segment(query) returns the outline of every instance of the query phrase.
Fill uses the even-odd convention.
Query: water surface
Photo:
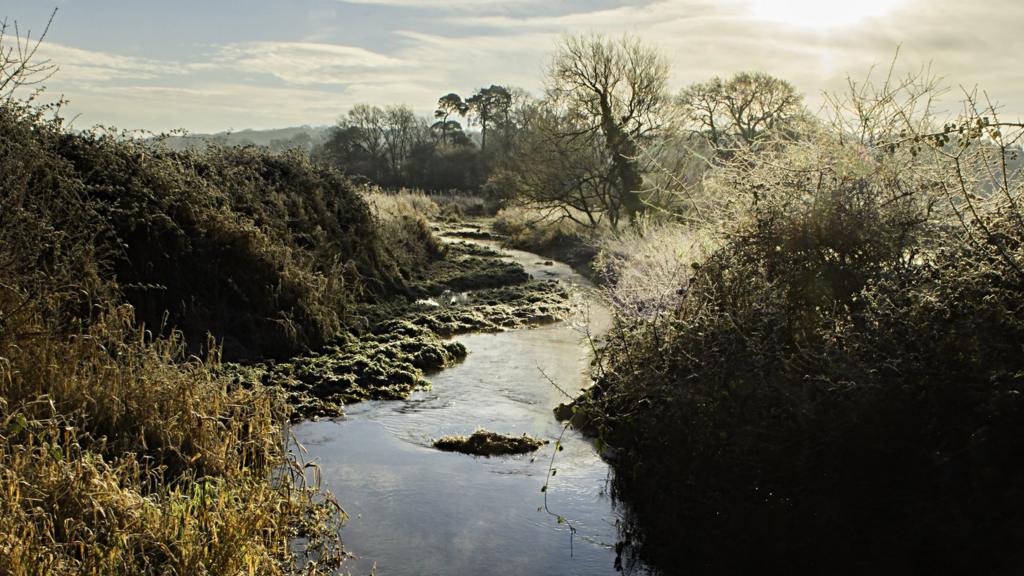
[[[309,451],[303,458],[319,463],[324,482],[351,516],[341,533],[346,548],[359,557],[345,566],[354,573],[367,573],[374,568],[380,576],[505,574],[510,575],[614,575],[617,514],[606,491],[609,468],[597,455],[592,444],[573,430],[564,433],[547,494],[550,511],[565,518],[577,531],[571,538],[568,525],[542,510],[548,468],[563,426],[552,416],[552,408],[566,398],[548,379],[572,394],[586,383],[590,346],[578,323],[570,321],[533,329],[458,337],[471,352],[464,363],[431,376],[432,390],[415,392],[407,401],[375,401],[349,406],[343,419],[301,423],[293,432]],[[446,434],[471,434],[478,426],[502,433],[527,434],[552,441],[533,455],[481,458],[432,449],[431,440]],[[543,258],[525,252],[505,251],[537,278],[552,278],[586,290],[586,282],[563,264],[546,265]],[[607,313],[594,307],[596,329],[607,323]]]

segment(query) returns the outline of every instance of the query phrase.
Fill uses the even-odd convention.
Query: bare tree
[[[643,205],[639,193],[644,186],[642,171],[638,156],[643,143],[654,135],[663,125],[663,115],[669,102],[666,87],[669,66],[662,55],[633,36],[624,36],[614,39],[598,35],[585,36],[568,36],[562,40],[547,75],[548,94],[551,100],[561,105],[566,114],[576,116],[571,125],[575,127],[569,136],[600,135],[610,159],[609,184],[618,194],[618,203],[633,222]]]
[[[894,74],[898,53],[884,77],[877,84],[870,76],[859,83],[849,78],[847,94],[825,94],[831,107],[833,127],[847,139],[871,150],[875,156],[891,163],[902,160],[892,172],[929,183],[926,198],[931,204],[930,217],[956,224],[960,241],[982,255],[976,263],[977,270],[984,270],[1000,259],[1015,275],[1017,281],[1024,280],[1024,253],[1021,249],[1024,226],[1024,121],[1001,118],[1000,106],[976,89],[963,89],[962,111],[954,116],[938,117],[936,101],[948,91],[928,67],[901,77]],[[888,202],[924,196],[921,192],[905,185],[894,186]]]
[[[8,101],[13,98],[16,90],[23,87],[38,85],[50,78],[57,68],[49,59],[38,60],[35,55],[48,32],[58,10],[54,9],[43,31],[34,41],[30,30],[22,37],[17,21],[10,22],[5,18],[0,21],[0,100]]]
[[[574,221],[588,228],[596,228],[606,223],[613,229],[617,229],[621,212],[621,197],[613,184],[615,180],[612,173],[614,167],[600,134],[586,130],[576,122],[577,118],[560,114],[558,110],[543,101],[520,108],[516,114],[521,125],[510,140],[509,152],[488,183],[489,189],[502,196],[511,196],[513,201],[539,209],[546,215]]]
[[[426,135],[429,129],[426,122],[417,116],[409,106],[401,105],[392,105],[384,108],[383,115],[384,120],[383,139],[385,153],[392,178],[396,181],[402,177],[412,149],[419,142],[426,139]]]
[[[349,173],[363,176],[378,184],[386,186],[400,185],[407,178],[407,167],[411,154],[416,147],[429,141],[429,126],[426,119],[416,116],[410,107],[402,105],[381,107],[358,103],[340,120],[318,154]]]
[[[358,104],[348,111],[347,117],[339,122],[340,125],[357,129],[362,135],[360,143],[368,155],[375,157],[383,156],[383,145],[385,126],[385,114],[381,108],[365,104]]]
[[[708,81],[690,86],[682,91],[679,101],[685,116],[693,125],[693,129],[704,136],[712,148],[720,157],[729,157],[736,147],[753,146],[762,139],[790,125],[803,113],[802,97],[790,83],[761,72],[742,72],[727,80],[716,77]]]

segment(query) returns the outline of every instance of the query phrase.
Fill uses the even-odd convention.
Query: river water
[[[609,469],[590,442],[573,430],[565,432],[547,493],[548,509],[568,522],[559,524],[557,517],[537,509],[544,506],[543,486],[562,426],[553,416],[551,409],[566,398],[549,380],[573,394],[585,383],[591,353],[579,318],[543,327],[492,334],[470,334],[458,338],[471,352],[463,363],[430,376],[432,390],[416,392],[406,401],[372,401],[349,406],[345,418],[302,423],[292,430],[308,451],[302,458],[320,465],[324,486],[333,492],[351,517],[340,533],[347,550],[358,556],[344,566],[346,571],[393,576],[420,575],[613,575],[618,514],[607,492]],[[432,439],[449,434],[470,434],[478,427],[509,434],[527,434],[552,441],[532,455],[485,458],[438,451],[431,446]],[[543,257],[521,251],[501,250],[538,278],[556,279],[576,288],[593,332],[607,326],[607,312],[588,295],[589,284],[564,264],[545,265]]]

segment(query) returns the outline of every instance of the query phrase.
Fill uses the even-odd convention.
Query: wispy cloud
[[[560,14],[529,13],[517,15],[501,14],[463,15],[452,17],[449,21],[466,27],[482,27],[500,30],[535,30],[584,32],[591,31],[642,31],[645,26],[706,18],[730,18],[740,14],[747,0],[657,0],[646,4],[629,4],[596,9],[581,9]]]
[[[392,70],[405,64],[402,60],[377,53],[360,47],[323,43],[279,42],[260,42],[223,46],[214,60],[217,65],[251,73],[270,74],[290,84],[349,84],[356,77],[378,71]]]
[[[350,105],[349,99],[343,94],[327,90],[266,86],[256,89],[251,83],[215,82],[196,87],[166,86],[108,86],[101,88],[85,88],[72,95],[72,110],[100,110],[106,112],[107,116],[86,113],[76,120],[76,127],[83,128],[97,123],[110,124],[126,128],[144,128],[156,131],[183,128],[198,132],[213,132],[228,129],[256,128],[261,129],[308,124],[328,124]],[[113,110],[117,115],[113,121],[107,120]]]
[[[659,0],[654,2],[556,14],[476,14],[448,17],[448,21],[471,30],[484,29],[507,45],[520,46],[547,38],[547,52],[562,33],[596,32],[609,34],[632,33],[661,48],[673,65],[672,83],[677,87],[718,75],[727,75],[740,70],[759,69],[793,81],[816,104],[821,90],[842,90],[847,76],[863,77],[873,65],[886,65],[900,48],[902,70],[916,69],[923,63],[933,63],[933,69],[954,84],[986,86],[1008,103],[1007,112],[1024,114],[1024,74],[1014,62],[1024,47],[1024,40],[1017,30],[1024,19],[1024,4],[1013,0],[993,0],[982,5],[945,0],[903,0],[892,2],[887,10],[864,10],[864,17],[838,29],[834,27],[808,27],[803,17],[790,21],[764,12],[764,3],[751,0]],[[478,39],[455,37],[452,42],[476,47]]]
[[[86,50],[68,46],[53,42],[44,42],[40,46],[36,56],[38,60],[48,60],[60,67],[60,79],[73,82],[84,81],[93,82],[115,80],[132,80],[151,79],[188,73],[191,66],[178,62],[119,55],[106,52]]]

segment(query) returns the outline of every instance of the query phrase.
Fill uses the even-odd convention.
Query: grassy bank
[[[560,218],[535,209],[516,207],[507,207],[497,212],[493,225],[494,231],[503,237],[503,242],[509,247],[534,253],[567,263],[580,273],[592,279],[597,279],[592,264],[597,255],[601,237],[609,235],[607,230],[589,228],[565,218]]]
[[[305,484],[284,451],[283,406],[270,389],[242,389],[210,374],[211,363],[187,358],[180,337],[154,340],[135,325],[129,308],[105,310],[79,333],[57,334],[42,316],[27,315],[7,325],[0,343],[0,493],[0,572],[7,574],[217,573],[290,574],[295,560],[289,548],[289,539],[302,535],[314,541],[308,551],[327,570],[341,558],[335,531],[341,516],[330,497]]]

